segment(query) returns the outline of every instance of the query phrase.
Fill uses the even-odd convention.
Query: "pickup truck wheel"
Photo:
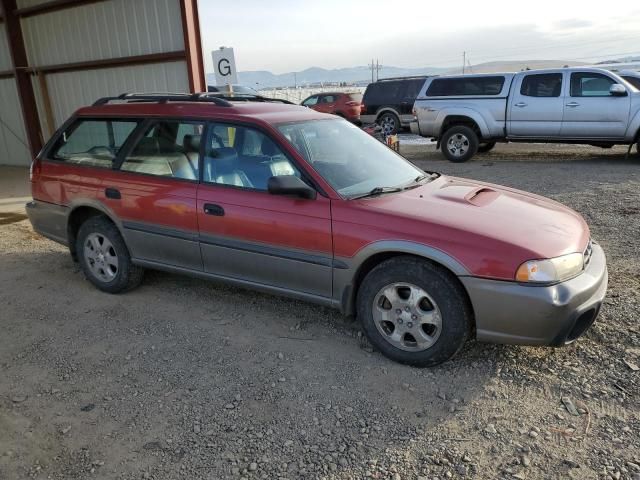
[[[364,279],[357,296],[357,313],[365,333],[372,344],[387,357],[398,362],[420,367],[434,366],[451,358],[462,348],[470,332],[472,313],[461,286],[449,272],[431,263],[412,257],[403,256],[390,259],[376,266]]]
[[[485,153],[490,151],[495,147],[496,143],[497,142],[485,142],[479,144],[478,149],[477,148],[478,153]]]
[[[459,125],[449,128],[442,137],[441,144],[442,152],[449,161],[457,163],[465,162],[471,158],[477,152],[479,143],[477,134],[469,127]]]
[[[110,293],[118,293],[133,289],[141,283],[145,270],[132,264],[128,249],[116,226],[109,220],[102,216],[91,218],[81,225],[77,237],[76,249],[82,269],[86,278],[100,290]]]
[[[398,117],[394,113],[386,112],[379,117],[377,122],[382,128],[384,136],[394,135],[398,133],[400,126],[400,121]]]

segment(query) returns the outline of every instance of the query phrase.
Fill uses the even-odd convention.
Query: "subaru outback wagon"
[[[126,95],[104,99],[75,113],[55,134],[32,164],[32,201],[26,207],[35,231],[69,247],[72,258],[79,262],[86,278],[102,291],[115,293],[127,291],[142,282],[144,268],[187,274],[336,307],[345,314],[356,314],[372,344],[391,359],[419,366],[435,365],[452,357],[470,336],[490,342],[558,346],[577,339],[596,319],[608,285],[605,256],[580,215],[556,202],[509,188],[432,173],[426,173],[345,120],[306,108],[272,102],[228,101],[212,94],[176,95]]]

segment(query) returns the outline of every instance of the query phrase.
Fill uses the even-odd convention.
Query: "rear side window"
[[[407,85],[405,94],[405,98],[416,99],[420,91],[426,80],[424,79],[417,79],[415,80],[411,80],[407,81]]]
[[[432,81],[426,93],[427,96],[486,96],[499,95],[502,90],[505,80],[505,76],[486,76],[482,77],[441,78]]]
[[[586,72],[571,73],[571,88],[570,95],[573,97],[591,97],[610,96],[609,92],[611,85],[615,83],[613,79],[603,74]]]
[[[392,104],[396,103],[402,94],[403,87],[402,82],[396,81],[384,81],[371,84],[368,86],[364,96],[364,102],[371,105]]]
[[[525,76],[522,83],[520,92],[522,96],[541,97],[560,97],[562,86],[562,73],[554,73],[552,74],[530,74]]]
[[[138,121],[114,120],[79,120],[70,127],[62,134],[53,150],[52,158],[70,163],[99,167],[111,168],[116,155],[129,136],[138,125]]]
[[[121,170],[131,172],[190,180],[198,180],[200,143],[203,130],[203,124],[194,122],[162,121],[153,124],[135,146],[121,166]]]

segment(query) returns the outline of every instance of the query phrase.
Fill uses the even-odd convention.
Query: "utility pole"
[[[374,71],[375,67],[374,60],[372,57],[371,62],[371,64],[367,65],[370,67],[371,71],[371,81],[372,83],[375,82],[375,78],[374,75],[375,75]]]
[[[462,70],[462,74],[466,73],[465,72],[466,58],[466,51],[463,51],[463,59]]]
[[[376,80],[379,80],[379,72],[381,68],[380,64],[379,63],[378,59],[376,59]]]

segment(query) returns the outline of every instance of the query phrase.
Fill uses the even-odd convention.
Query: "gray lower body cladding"
[[[605,295],[608,279],[605,255],[601,247],[595,243],[590,263],[579,277],[551,286],[533,286],[504,281],[491,280],[469,276],[462,266],[457,264],[441,252],[433,251],[426,246],[404,242],[379,242],[350,259],[335,259],[263,246],[205,236],[201,239],[197,233],[182,233],[125,222],[124,235],[132,250],[134,262],[141,266],[217,280],[339,308],[344,313],[352,313],[355,294],[353,281],[359,266],[370,255],[380,250],[422,256],[445,266],[457,276],[467,290],[474,312],[478,340],[499,343],[531,345],[560,345],[572,341],[584,332],[596,318]],[[35,231],[52,240],[67,245],[67,223],[69,208],[38,201],[27,203],[26,210]],[[180,251],[185,255],[184,243],[194,246],[185,262],[172,262],[166,257],[167,251],[175,251],[175,241],[181,245]],[[203,267],[202,254],[205,258],[211,255],[217,257],[219,269],[211,271]],[[236,267],[245,268],[244,274],[238,275]]]
[[[530,345],[548,345],[559,346],[574,340],[583,333],[593,322],[598,314],[607,289],[608,275],[605,256],[601,246],[594,244],[591,259],[584,272],[573,279],[551,286],[535,286],[525,285],[514,282],[497,281],[472,277],[459,277],[469,294],[476,320],[477,340],[498,343]]]

